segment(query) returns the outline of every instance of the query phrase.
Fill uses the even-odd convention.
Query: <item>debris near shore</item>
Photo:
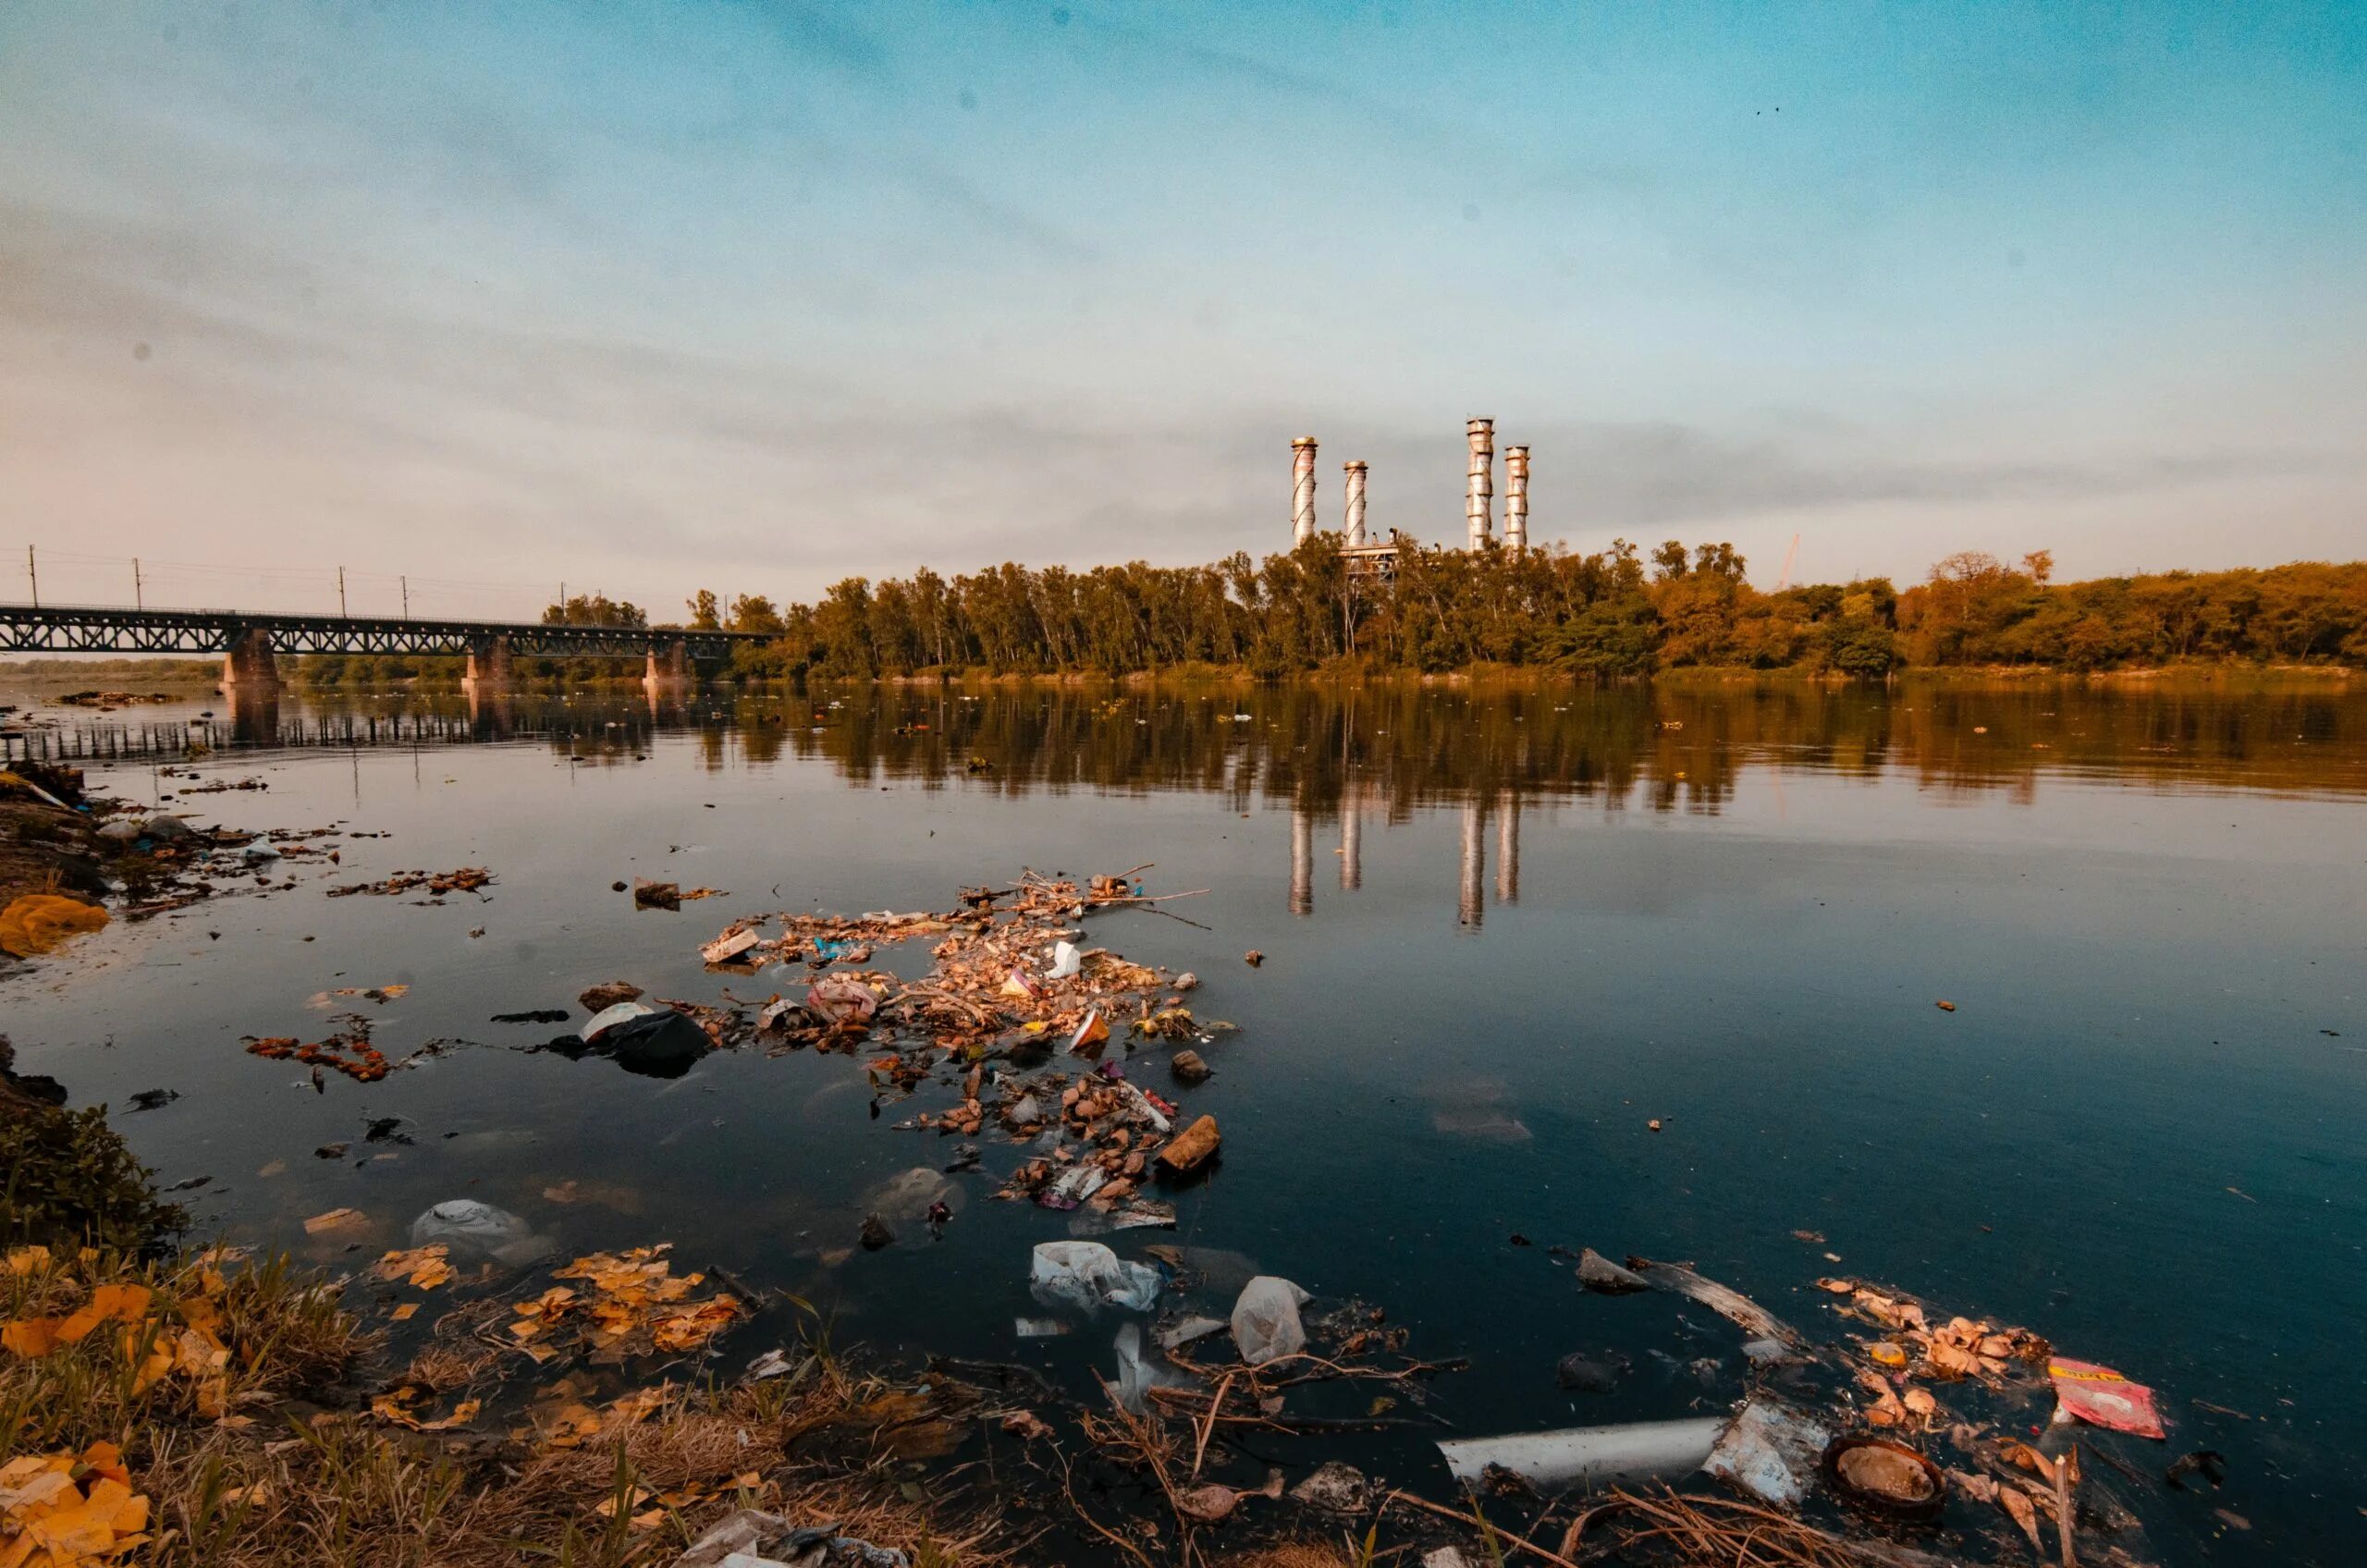
[[[1043,1143],[1046,1151],[1013,1172],[997,1195],[1067,1210],[1086,1204],[1105,1213],[1126,1206],[1153,1176],[1184,1177],[1202,1170],[1219,1145],[1213,1118],[1184,1119],[1176,1103],[1127,1080],[1126,1059],[1138,1043],[1209,1044],[1231,1025],[1198,1022],[1182,1001],[1193,982],[1079,943],[1081,916],[1192,895],[1146,895],[1136,878],[1145,866],[1080,881],[1025,873],[1011,888],[964,888],[955,911],[840,915],[800,912],[737,920],[700,950],[709,968],[748,972],[791,962],[824,971],[797,995],[776,992],[758,1008],[752,1034],[776,1049],[875,1050],[865,1070],[876,1093],[905,1096],[939,1078],[958,1092],[954,1104],[898,1121],[898,1129],[978,1137],[992,1125],[1014,1143]],[[934,937],[930,972],[909,984],[886,971],[863,969],[879,948]],[[751,1033],[743,1011],[670,1001],[719,1045],[738,1044]],[[1179,1083],[1206,1076],[1206,1064],[1195,1051]]]
[[[1594,1252],[1552,1249],[1576,1263],[1580,1288],[1612,1295],[1666,1292],[1709,1308],[1735,1326],[1741,1375],[1730,1383],[1727,1355],[1699,1357],[1686,1367],[1735,1400],[1728,1415],[1456,1439],[1439,1445],[1456,1478],[1509,1504],[1608,1487],[1608,1496],[1578,1509],[1551,1560],[1695,1563],[1743,1562],[1821,1568],[1899,1568],[1902,1564],[2025,1561],[2132,1564],[2144,1561],[2143,1498],[2118,1489],[2114,1476],[2150,1489],[2159,1462],[2116,1452],[2115,1435],[2158,1440],[2167,1436],[2150,1390],[2107,1367],[2065,1358],[2031,1330],[1946,1313],[1902,1291],[1850,1278],[1818,1279],[1841,1332],[1805,1331],[1691,1268],[1630,1256],[1623,1269]],[[1698,1475],[1724,1482],[1724,1493],[1672,1490]]]
[[[383,1079],[394,1065],[371,1043],[372,1021],[359,1013],[345,1013],[332,1021],[343,1026],[322,1040],[307,1043],[294,1036],[246,1036],[243,1041],[247,1053],[271,1060],[293,1060],[316,1069],[326,1068],[364,1084]]]
[[[348,884],[326,889],[326,897],[338,898],[364,894],[378,896],[399,895],[423,887],[435,898],[455,892],[478,892],[495,882],[492,873],[481,867],[461,867],[448,872],[429,873],[423,870],[399,871],[380,881]]]

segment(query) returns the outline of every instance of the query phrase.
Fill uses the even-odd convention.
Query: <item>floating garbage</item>
[[[2047,1369],[2064,1413],[2091,1425],[2156,1439],[2166,1438],[2154,1404],[2152,1390],[2103,1366],[2061,1357],[2050,1357]]]
[[[1228,1327],[1224,1320],[1196,1315],[1185,1317],[1159,1329],[1156,1338],[1161,1349],[1170,1352],[1224,1330]]]
[[[1701,1468],[1776,1507],[1796,1509],[1807,1493],[1825,1447],[1833,1440],[1833,1431],[1805,1414],[1762,1394],[1749,1399],[1723,1431]]]
[[[702,960],[708,964],[727,964],[757,946],[762,939],[756,929],[750,927],[728,932],[700,949]]]
[[[1633,1256],[1628,1263],[1648,1285],[1688,1297],[1740,1326],[1756,1339],[1769,1339],[1796,1346],[1805,1342],[1797,1331],[1739,1293],[1679,1265],[1660,1263]]]
[[[595,1043],[610,1029],[636,1018],[653,1015],[657,1010],[634,1000],[622,1000],[605,1007],[581,1026],[578,1037],[586,1044]]]
[[[1120,1327],[1112,1343],[1119,1372],[1115,1387],[1120,1401],[1129,1412],[1143,1411],[1150,1390],[1156,1387],[1197,1388],[1197,1379],[1185,1372],[1167,1366],[1160,1357],[1146,1355],[1141,1325],[1130,1320]]]
[[[901,1550],[880,1547],[857,1537],[836,1534],[836,1525],[797,1526],[782,1516],[753,1509],[743,1509],[731,1513],[700,1536],[672,1564],[677,1568],[910,1568],[910,1557]]]
[[[619,981],[611,981],[592,986],[579,995],[578,1004],[595,1014],[608,1009],[618,1003],[638,999],[644,994],[640,986]]]
[[[1047,1306],[1068,1306],[1090,1312],[1108,1306],[1144,1313],[1155,1308],[1163,1285],[1156,1267],[1120,1259],[1106,1244],[1084,1241],[1055,1241],[1037,1243],[1033,1250],[1030,1278],[1031,1294]]]
[[[1364,1474],[1351,1465],[1337,1461],[1326,1463],[1289,1491],[1293,1499],[1319,1511],[1345,1514],[1363,1514],[1371,1504],[1371,1485]]]
[[[671,1010],[644,1010],[644,1015],[631,1018],[606,1030],[594,1047],[598,1054],[607,1056],[627,1072],[644,1076],[668,1078],[681,1077],[715,1047],[707,1034],[685,1015]]]
[[[1158,1157],[1159,1163],[1171,1174],[1185,1174],[1198,1168],[1217,1153],[1220,1141],[1218,1124],[1213,1115],[1203,1115],[1162,1148]]]
[[[1926,1527],[1938,1525],[1944,1508],[1945,1480],[1938,1466],[1924,1454],[1889,1439],[1870,1437],[1842,1437],[1827,1446],[1819,1469],[1827,1488],[1843,1502],[1884,1523]]]
[[[1639,1292],[1651,1288],[1649,1282],[1634,1272],[1612,1262],[1589,1247],[1581,1252],[1577,1273],[1578,1281],[1583,1288],[1600,1293],[1618,1294]]]
[[[441,1243],[452,1256],[468,1254],[515,1266],[533,1261],[551,1251],[551,1243],[535,1235],[525,1220],[511,1213],[478,1200],[461,1198],[439,1202],[415,1218],[409,1231],[413,1248]]]
[[[1292,1281],[1272,1276],[1253,1277],[1240,1293],[1230,1319],[1233,1337],[1245,1363],[1254,1366],[1304,1351],[1306,1340],[1298,1309],[1310,1296]]]
[[[804,1005],[827,1023],[833,1024],[857,1024],[869,1023],[878,1008],[878,996],[862,982],[844,975],[831,975],[817,981],[808,989]]]
[[[1047,977],[1057,981],[1074,977],[1082,972],[1081,952],[1073,944],[1066,940],[1061,940],[1055,944],[1053,961]]]
[[[1488,1469],[1506,1470],[1541,1489],[1673,1479],[1698,1470],[1712,1452],[1728,1424],[1726,1417],[1708,1417],[1563,1429],[1441,1441],[1438,1446],[1455,1479],[1472,1488],[1481,1485]]]

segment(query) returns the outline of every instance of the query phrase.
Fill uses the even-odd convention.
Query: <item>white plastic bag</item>
[[[1146,1313],[1155,1308],[1163,1284],[1159,1270],[1152,1266],[1119,1259],[1108,1246],[1093,1242],[1058,1241],[1038,1243],[1034,1249],[1030,1274],[1031,1293],[1047,1306],[1065,1305],[1091,1312],[1108,1305]]]
[[[1232,1334],[1245,1364],[1256,1366],[1305,1350],[1306,1340],[1297,1307],[1309,1299],[1308,1293],[1289,1280],[1271,1276],[1257,1276],[1247,1282],[1237,1300],[1231,1317]]]

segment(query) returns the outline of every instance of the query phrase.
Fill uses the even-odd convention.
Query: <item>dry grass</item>
[[[747,1388],[677,1390],[632,1420],[616,1419],[575,1448],[538,1439],[525,1411],[515,1432],[410,1432],[373,1416],[350,1381],[364,1373],[378,1344],[339,1304],[336,1284],[276,1260],[249,1265],[215,1257],[146,1265],[111,1254],[45,1259],[26,1253],[22,1269],[0,1277],[10,1321],[58,1319],[134,1286],[149,1292],[139,1320],[113,1321],[38,1356],[0,1352],[0,1435],[8,1457],[116,1442],[153,1510],[148,1560],[162,1568],[289,1568],[327,1563],[361,1568],[488,1568],[537,1559],[590,1568],[666,1563],[724,1513],[749,1505],[908,1550],[918,1568],[967,1568],[998,1561],[992,1525],[979,1506],[958,1496],[907,1497],[908,1459],[944,1452],[965,1432],[963,1399],[852,1376],[824,1355],[810,1355],[793,1375]],[[500,1367],[464,1337],[423,1351],[405,1374],[445,1390],[499,1391]],[[216,1380],[154,1369],[153,1352],[206,1321],[227,1354]]]
[[[1355,1562],[1338,1547],[1317,1542],[1285,1542],[1260,1548],[1242,1555],[1222,1560],[1222,1568],[1356,1568]]]

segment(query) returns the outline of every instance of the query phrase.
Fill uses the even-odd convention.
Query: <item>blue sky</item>
[[[2054,548],[2066,574],[2361,555],[2367,509],[2367,6],[1536,6],[636,4],[20,5],[0,15],[0,547],[42,546],[45,597],[124,597],[108,557],[143,555],[167,602],[310,602],[340,562],[368,595],[411,573],[423,609],[501,614],[561,579],[669,607],[695,585],[808,597],[835,578],[1026,561],[1196,560],[1285,544],[1290,436],[1318,435],[1326,521],[1344,459],[1371,461],[1372,522],[1438,541],[1460,537],[1461,422],[1478,412],[1533,447],[1539,539],[1733,539],[1769,584],[1797,533],[1800,576],[1919,575],[1949,550]]]

